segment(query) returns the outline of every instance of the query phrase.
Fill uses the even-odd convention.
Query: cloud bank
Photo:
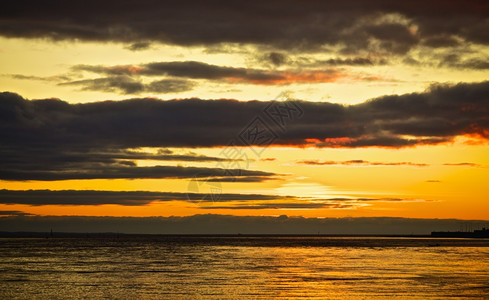
[[[380,97],[358,104],[348,106],[324,102],[288,101],[284,102],[268,101],[203,100],[195,99],[160,101],[155,99],[133,99],[121,101],[108,101],[80,104],[70,104],[59,99],[27,100],[16,94],[0,93],[0,179],[21,180],[50,180],[94,178],[187,178],[199,173],[203,176],[225,177],[223,168],[172,167],[168,166],[138,167],[129,159],[124,159],[123,154],[129,156],[127,149],[146,147],[227,147],[233,142],[238,146],[262,147],[272,145],[352,148],[363,147],[384,147],[397,148],[453,142],[456,137],[465,137],[485,144],[489,138],[489,82],[475,83],[461,83],[454,85],[434,85],[424,92]],[[271,173],[248,170],[238,167],[240,176],[275,176]]]
[[[421,219],[378,217],[352,218],[316,218],[288,217],[284,215],[278,217],[252,216],[236,216],[207,214],[184,217],[98,217],[76,216],[16,216],[0,217],[0,230],[17,231],[50,232],[51,228],[55,232],[110,232],[133,233],[174,234],[311,234],[406,234],[428,234],[432,231],[450,231],[459,230],[462,225],[477,228],[487,223],[487,221],[473,221],[450,219]]]
[[[52,1],[46,3],[30,0],[20,0],[13,2],[5,3],[0,14],[0,34],[9,37],[38,38],[42,37],[57,40],[116,41],[130,43],[133,50],[148,48],[151,41],[187,46],[194,45],[215,45],[221,43],[231,43],[269,45],[280,48],[297,48],[308,49],[326,45],[342,47],[342,51],[380,50],[395,53],[404,53],[416,45],[422,44],[431,47],[455,46],[461,40],[469,43],[489,45],[489,23],[487,18],[489,7],[485,1],[423,1],[395,2],[383,0],[368,1],[350,0],[336,2],[313,0],[306,3],[297,0],[247,1],[238,1],[230,3],[214,0],[204,2],[193,0],[185,0],[174,2],[146,1],[144,5],[137,1],[106,1],[102,3],[92,0],[80,2]]]
[[[134,52],[153,48],[153,44],[174,45],[184,47],[201,47],[210,52],[228,53],[232,52],[254,54],[262,64],[272,68],[293,64],[300,66],[371,66],[401,63],[411,65],[461,69],[484,70],[489,69],[487,49],[489,42],[489,5],[483,0],[454,1],[432,0],[416,0],[405,2],[382,0],[363,1],[359,0],[346,0],[339,3],[330,1],[310,0],[305,3],[299,0],[243,1],[224,2],[217,0],[210,0],[203,3],[197,0],[184,0],[170,3],[150,0],[143,4],[135,0],[120,1],[108,0],[102,4],[98,1],[90,0],[79,2],[58,0],[43,4],[33,0],[21,0],[4,4],[0,13],[0,35],[9,38],[39,39],[106,43],[111,42],[124,43],[124,48]],[[72,81],[71,85],[78,85],[85,90],[100,90],[131,94],[144,92],[173,93],[188,91],[195,85],[194,81],[169,79],[163,82],[144,83],[132,77],[111,75],[94,80]],[[320,82],[330,82],[337,79],[330,72],[307,74],[264,73],[260,71],[214,66],[215,75],[224,73],[241,83],[272,84],[287,84],[293,82],[312,82],[312,78],[320,78]],[[162,67],[181,78],[183,71],[170,64]],[[320,53],[334,56],[326,59],[314,58],[308,55]],[[193,67],[208,69],[213,67],[194,62]],[[304,60],[287,59],[300,53]],[[193,73],[194,78],[200,78],[197,73]]]

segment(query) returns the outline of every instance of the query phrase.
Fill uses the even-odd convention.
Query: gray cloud
[[[335,58],[324,60],[313,60],[303,59],[298,61],[297,64],[300,66],[319,66],[323,65],[332,66],[366,66],[381,65],[387,62],[383,59],[375,59],[364,57],[355,57],[353,58]]]
[[[193,89],[196,84],[188,80],[174,79],[165,79],[151,82],[147,84],[144,83],[139,79],[126,75],[113,75],[113,76],[91,79],[87,79],[72,81],[65,81],[58,84],[62,86],[67,85],[80,86],[82,90],[112,92],[126,94],[139,94],[144,92],[165,93],[178,93],[188,91]]]
[[[273,67],[278,67],[283,65],[289,62],[289,60],[286,54],[279,52],[271,52],[264,54],[260,54],[257,58],[258,61],[263,64]]]
[[[82,86],[82,90],[102,91],[107,92],[116,92],[120,91],[125,94],[136,94],[140,93],[144,90],[144,86],[141,82],[134,79],[128,76],[120,75],[122,76],[114,76],[105,78],[87,79],[67,82],[58,84],[61,85],[75,85]]]
[[[191,90],[197,85],[192,82],[187,80],[175,79],[161,79],[163,80],[154,81],[150,83],[146,86],[145,90],[149,92],[160,93],[178,93]]]
[[[46,77],[17,74],[7,74],[9,75],[4,75],[2,76],[7,76],[15,79],[26,80],[30,80],[45,81],[47,82],[52,81],[56,82],[63,81],[68,81],[72,80],[70,76],[66,75],[59,75]]]
[[[135,42],[127,47],[128,50],[135,51],[147,50],[148,49],[151,47],[151,43],[149,42]]]
[[[454,68],[463,69],[467,69],[484,70],[489,69],[489,57],[485,58],[486,59],[476,58],[471,58],[462,60],[457,56],[453,57],[452,55],[451,57],[445,58],[440,64],[440,65],[449,67]]]

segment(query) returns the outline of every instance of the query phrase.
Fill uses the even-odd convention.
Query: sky
[[[398,232],[418,232],[425,219],[437,219],[489,221],[489,71],[489,4],[485,1],[300,1],[296,0],[248,1],[98,1],[19,1],[4,3],[0,15],[0,130],[0,231],[46,230],[55,218],[58,230],[82,231],[87,222],[120,223],[121,232],[143,222],[139,232],[180,232],[177,225],[167,225],[177,219],[190,222],[181,233],[208,228],[212,234],[220,230],[200,225],[229,220],[255,229],[273,219],[280,225],[284,217],[291,219],[287,228],[311,229],[309,221],[329,232],[340,232],[324,220],[356,220],[376,223],[371,232],[381,232],[386,220],[399,220]],[[159,230],[150,229],[153,218],[160,220]],[[418,220],[416,227],[406,225],[407,219]]]

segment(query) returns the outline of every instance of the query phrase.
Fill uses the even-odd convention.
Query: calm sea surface
[[[408,238],[294,237],[188,237],[141,236],[112,238],[0,238],[0,299],[105,298],[139,299],[198,298],[232,299],[237,298],[305,298],[338,299],[447,299],[489,299],[489,240]]]

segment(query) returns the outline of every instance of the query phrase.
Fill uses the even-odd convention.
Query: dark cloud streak
[[[160,192],[140,191],[117,191],[83,190],[4,190],[0,190],[0,204],[20,204],[37,206],[40,205],[98,205],[113,204],[129,206],[137,206],[146,205],[153,202],[182,201],[197,203],[202,201],[208,194],[192,193]],[[222,193],[219,198],[212,201],[217,202],[246,201],[295,200],[296,197],[287,196],[256,194],[238,194]]]
[[[304,3],[298,0],[246,1],[223,2],[216,0],[205,1],[185,0],[170,3],[150,0],[143,5],[138,1],[98,1],[90,0],[81,2],[57,0],[47,3],[30,0],[4,2],[0,16],[0,34],[7,37],[46,38],[57,40],[117,41],[131,44],[134,50],[146,47],[146,43],[153,41],[187,46],[194,45],[216,45],[220,43],[229,43],[271,45],[275,47],[311,49],[326,45],[342,45],[346,51],[373,50],[391,51],[395,53],[404,53],[419,42],[421,38],[429,39],[456,35],[470,43],[489,44],[488,4],[477,0],[467,1],[417,0],[406,2],[379,0],[368,1],[350,0],[338,2],[314,0]],[[381,19],[386,14],[402,16],[403,20],[393,18]],[[420,29],[416,33],[410,29],[414,24]],[[441,45],[435,41],[430,44]]]
[[[298,161],[297,163],[301,164],[318,166],[331,165],[337,165],[370,166],[407,166],[422,167],[426,167],[430,165],[424,163],[402,162],[372,162],[364,160],[359,160],[337,161],[328,161],[308,160],[304,160],[302,161]]]
[[[64,83],[61,84],[78,84],[85,85],[90,84],[95,85],[99,82],[104,83],[110,79],[114,79],[114,82],[110,81],[109,87],[118,87],[127,93],[132,93],[130,84],[139,83],[133,76],[166,76],[190,79],[199,79],[219,81],[229,83],[239,83],[269,85],[318,82],[332,82],[348,75],[335,69],[315,69],[303,71],[299,69],[283,70],[268,70],[248,68],[223,66],[209,64],[197,61],[173,61],[169,62],[155,62],[138,65],[118,65],[114,66],[92,65],[76,65],[72,67],[72,71],[76,72],[85,71],[110,76],[93,80],[86,80]],[[117,86],[118,82],[129,84],[129,88],[122,86]],[[139,92],[144,90],[142,83],[141,86],[134,91]],[[361,80],[353,75],[349,75],[352,79]],[[173,81],[177,82],[177,79],[165,79],[169,82]]]
[[[73,81],[65,81],[57,84],[61,86],[81,86],[81,89],[85,91],[92,91],[113,92],[125,94],[140,94],[144,92],[157,93],[179,93],[191,90],[195,87],[196,84],[189,80],[175,79],[164,79],[148,83],[144,83],[139,79],[126,75],[113,75],[113,76],[91,79],[85,79]]]
[[[52,144],[44,148],[17,150],[0,147],[1,163],[0,178],[6,180],[44,180],[48,181],[57,180],[82,179],[151,178],[204,178],[208,176],[217,180],[226,181],[227,177],[242,182],[259,182],[274,179],[271,173],[237,169],[226,170],[219,168],[186,167],[180,166],[160,166],[138,167],[135,161],[140,160],[169,161],[204,162],[214,162],[218,163],[229,162],[235,162],[239,168],[240,159],[232,159],[200,155],[191,152],[183,154],[177,154],[167,149],[161,150],[157,153],[148,153],[140,151],[113,149],[99,149],[95,151],[76,149],[67,149],[61,145]],[[93,148],[93,145],[86,145]]]
[[[194,167],[172,166],[162,166],[142,167],[120,164],[120,165],[88,164],[82,166],[82,168],[71,169],[69,164],[61,166],[55,169],[48,165],[39,166],[39,169],[21,168],[24,167],[21,163],[16,165],[17,169],[2,169],[0,172],[0,179],[7,180],[18,180],[16,181],[29,180],[54,181],[59,180],[88,179],[168,179],[199,178],[216,177],[220,179],[230,176],[233,180],[239,180],[240,177],[244,177],[243,183],[249,178],[254,178],[251,182],[263,181],[274,178],[267,176],[272,176],[277,175],[274,173],[240,169],[233,169]]]
[[[200,193],[159,192],[145,191],[114,191],[92,190],[10,190],[2,189],[0,193],[0,204],[20,204],[37,206],[42,205],[97,205],[112,204],[128,206],[146,205],[153,202],[182,201],[199,204],[198,208],[203,209],[305,209],[328,208],[350,208],[362,203],[375,202],[399,202],[426,201],[419,200],[396,198],[367,198],[345,197],[325,198],[301,197],[286,195],[222,193],[217,197],[210,199],[208,194]]]

